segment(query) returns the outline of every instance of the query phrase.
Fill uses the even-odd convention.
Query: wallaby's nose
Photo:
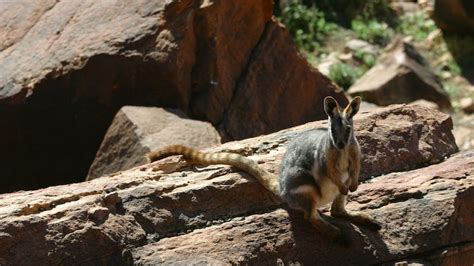
[[[343,149],[345,145],[344,144],[342,141],[340,141],[337,143],[337,147],[340,149]]]

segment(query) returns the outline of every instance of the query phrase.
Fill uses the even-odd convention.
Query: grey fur
[[[322,151],[330,144],[331,146],[329,137],[327,133],[327,129],[314,129],[302,133],[293,140],[289,144],[280,166],[279,185],[281,198],[286,198],[291,190],[302,184],[301,176],[307,175],[311,176],[312,180],[311,184],[317,186],[315,178],[313,177],[312,170],[315,160],[315,152],[319,150]],[[319,161],[320,165],[325,165],[325,160],[324,156],[318,156],[316,157]],[[324,173],[326,169],[322,169]]]
[[[288,203],[290,207],[297,209],[302,209],[307,210],[310,203],[302,202],[298,195],[294,195],[293,191],[299,187],[305,185],[309,185],[315,188],[316,193],[321,194],[321,182],[328,176],[326,152],[330,149],[334,149],[343,150],[352,143],[358,143],[353,133],[353,123],[352,118],[358,110],[358,106],[354,106],[354,110],[346,114],[340,111],[336,102],[329,101],[325,103],[325,110],[328,116],[329,126],[327,129],[315,129],[306,131],[297,136],[289,145],[280,166],[279,185],[279,193],[281,198]],[[316,173],[313,172],[315,164],[319,166]]]

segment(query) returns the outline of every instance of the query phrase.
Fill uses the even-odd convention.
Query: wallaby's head
[[[335,99],[331,96],[327,96],[324,100],[324,109],[329,118],[329,133],[331,137],[332,144],[339,149],[344,149],[352,137],[353,135],[353,116],[358,112],[361,100],[361,98],[357,96],[349,103],[345,109],[341,111],[339,105]]]

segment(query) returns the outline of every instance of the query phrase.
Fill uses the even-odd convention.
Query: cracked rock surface
[[[356,116],[355,127],[363,152],[363,182],[356,192],[350,194],[348,210],[363,211],[375,217],[383,226],[378,233],[351,224],[339,219],[332,219],[351,237],[352,245],[347,248],[328,242],[317,234],[298,212],[290,211],[248,175],[231,167],[218,165],[203,167],[189,165],[176,156],[87,182],[53,187],[34,191],[24,191],[0,195],[0,265],[49,264],[120,264],[200,263],[233,264],[269,264],[294,262],[328,264],[369,264],[416,260],[431,262],[451,262],[456,259],[472,260],[474,209],[470,203],[474,200],[474,152],[464,152],[449,156],[457,151],[450,118],[441,112],[416,105],[398,105],[369,111]],[[326,121],[310,123],[259,137],[229,143],[207,150],[236,152],[251,157],[266,169],[276,173],[287,144],[298,132],[317,127],[326,127]],[[400,135],[411,141],[399,141]]]
[[[272,18],[272,0],[229,1],[225,0],[179,0],[129,1],[124,0],[44,1],[16,0],[3,2],[0,6],[0,132],[0,165],[3,173],[0,183],[0,192],[9,192],[22,189],[33,189],[84,180],[104,135],[115,114],[124,105],[165,107],[182,109],[190,118],[211,122],[219,131],[224,140],[234,140],[265,134],[325,117],[322,106],[323,97],[331,95],[346,105],[347,98],[330,80],[313,68],[298,54],[298,50],[285,27]]]

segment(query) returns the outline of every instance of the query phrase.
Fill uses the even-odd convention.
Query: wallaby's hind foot
[[[381,229],[382,228],[380,224],[374,219],[364,214],[360,213],[348,213],[348,219],[354,223],[368,228],[369,229],[373,231],[377,231]]]
[[[316,208],[312,213],[309,220],[315,229],[324,237],[334,242],[343,246],[349,246],[351,243],[351,239],[346,236],[340,228],[332,224],[322,217],[318,210]]]
[[[366,227],[371,230],[373,231],[377,231],[381,229],[381,225],[374,219],[364,214],[360,213],[351,213],[347,212],[343,213],[337,212],[332,212],[331,210],[331,216],[344,219],[349,221],[354,224]]]
[[[303,211],[304,217],[313,227],[317,232],[322,237],[338,244],[345,246],[350,246],[350,239],[344,235],[340,228],[326,220],[319,211],[317,207],[317,199],[319,198],[317,190],[315,187],[307,185],[303,185],[292,191],[287,195],[286,199],[289,204],[291,208],[296,209]]]
[[[346,200],[346,196],[340,194],[333,202],[331,209],[331,216],[344,219],[354,224],[366,227],[371,230],[376,231],[380,230],[381,228],[380,224],[375,220],[364,214],[360,213],[356,213],[348,212],[345,208]]]

